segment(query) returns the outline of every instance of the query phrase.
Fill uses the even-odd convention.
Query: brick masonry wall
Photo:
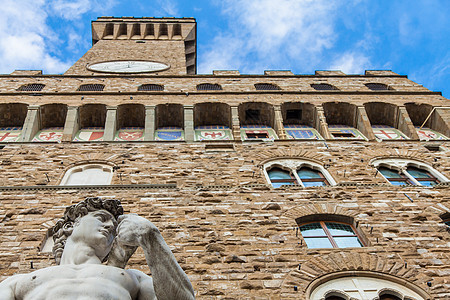
[[[235,143],[235,152],[207,152],[203,143],[87,144],[39,144],[7,145],[2,151],[0,186],[56,185],[70,166],[79,161],[106,161],[121,167],[114,175],[112,184],[136,184],[177,183],[177,189],[58,190],[54,191],[42,189],[12,191],[3,189],[0,193],[0,280],[12,274],[30,272],[30,261],[36,270],[54,264],[51,255],[38,250],[49,227],[62,215],[66,206],[78,202],[88,196],[103,196],[121,199],[126,212],[138,213],[155,223],[172,249],[177,259],[190,278],[199,299],[305,299],[305,289],[312,280],[330,272],[357,269],[369,270],[394,275],[414,283],[429,293],[433,299],[445,299],[448,295],[450,275],[450,233],[439,216],[450,209],[449,187],[397,187],[389,185],[369,164],[372,159],[389,155],[417,159],[431,165],[445,176],[450,178],[450,162],[447,145],[440,152],[429,152],[418,142],[328,142],[328,149],[322,142],[291,142],[257,143]],[[308,249],[300,234],[296,236],[295,219],[304,215],[324,212],[352,216],[358,224],[358,229],[368,242],[368,247],[356,249]],[[323,164],[330,164],[328,170],[337,182],[369,183],[373,186],[273,189],[266,185],[260,165],[265,161],[278,157],[291,157],[312,159]],[[149,273],[142,251],[138,251],[131,260],[129,266]],[[427,280],[433,282],[430,289],[426,284]],[[404,194],[411,196],[412,203]]]

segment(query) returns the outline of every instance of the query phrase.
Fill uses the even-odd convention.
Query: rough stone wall
[[[118,40],[110,41],[100,40],[64,74],[67,75],[95,75],[96,73],[86,69],[86,65],[95,62],[101,62],[117,60],[142,60],[143,57],[150,61],[163,62],[171,67],[163,74],[178,75],[186,74],[185,48],[184,41],[154,41],[150,40],[143,43],[137,43],[136,41],[122,40]],[[162,72],[155,72],[156,75]]]
[[[306,299],[305,290],[311,281],[327,273],[348,270],[368,270],[396,276],[408,280],[429,293],[432,299],[446,299],[450,285],[450,232],[439,216],[450,210],[450,187],[396,187],[388,184],[369,163],[376,157],[394,156],[420,160],[432,166],[450,179],[449,147],[445,146],[438,152],[430,152],[419,142],[337,142],[310,142],[236,143],[234,152],[208,152],[203,143],[156,143],[12,144],[2,149],[1,186],[17,186],[16,190],[0,188],[0,280],[15,273],[25,273],[37,269],[54,264],[51,254],[39,252],[47,230],[62,214],[66,206],[92,195],[119,198],[122,202],[126,212],[138,213],[156,224],[192,282],[198,299]],[[368,246],[363,248],[337,249],[308,249],[300,234],[296,235],[296,218],[316,213],[327,213],[351,216],[355,221]],[[278,157],[288,157],[308,159],[330,165],[328,170],[338,184],[345,185],[322,188],[301,188],[297,187],[273,189],[268,186],[260,166],[263,162]],[[112,185],[173,183],[177,188],[165,188],[63,189],[50,190],[51,186],[58,184],[65,171],[74,164],[83,161],[109,162],[121,167],[114,174]],[[149,273],[142,251],[138,251],[131,259],[129,267]],[[39,188],[18,188],[30,185],[43,185]]]
[[[426,93],[431,91],[401,75],[373,77],[358,75],[325,76],[319,77],[311,75],[296,75],[286,76],[276,75],[268,76],[256,75],[222,76],[209,75],[177,76],[171,73],[158,73],[159,76],[139,75],[101,75],[91,76],[91,72],[82,76],[57,75],[13,76],[7,75],[0,76],[0,92],[15,92],[21,85],[33,83],[41,83],[46,85],[41,92],[58,93],[74,93],[79,85],[91,83],[100,83],[105,85],[104,92],[136,92],[139,85],[151,83],[164,85],[166,92],[195,92],[198,84],[207,83],[220,84],[224,90],[211,93],[220,95],[224,92],[251,92],[259,96],[268,93],[267,91],[256,91],[254,84],[259,83],[270,83],[278,85],[281,89],[280,91],[270,91],[269,94],[277,94],[285,92],[297,92],[314,93],[320,96],[332,93],[337,95],[343,92],[358,92],[376,95],[372,101],[376,101],[378,94],[393,94],[401,92],[405,93],[409,92]],[[391,86],[394,90],[382,91],[373,91],[366,87],[365,83],[383,83]],[[310,85],[314,83],[330,83],[339,89],[335,91],[317,91]],[[85,61],[83,68],[87,65]]]
[[[403,141],[340,141],[325,137],[326,141],[300,140],[202,142],[193,143],[173,142],[9,143],[0,150],[0,280],[15,273],[25,273],[54,264],[51,254],[39,252],[47,231],[62,214],[66,206],[78,202],[87,196],[113,197],[121,200],[126,212],[138,213],[156,224],[191,280],[199,299],[307,299],[306,290],[314,280],[332,272],[361,270],[392,275],[412,283],[427,292],[431,299],[448,299],[450,287],[450,233],[440,216],[450,211],[450,196],[448,183],[433,187],[398,187],[390,185],[372,166],[373,159],[392,157],[405,158],[423,162],[450,179],[449,141],[440,141],[439,151],[431,151],[429,145],[437,142]],[[229,114],[241,103],[252,102],[267,108],[266,121],[279,130],[283,121],[288,124],[286,109],[302,109],[302,123],[314,124],[326,133],[325,119],[340,121],[347,115],[357,119],[353,124],[368,130],[367,115],[362,107],[369,102],[392,103],[400,122],[412,124],[404,106],[409,103],[427,103],[423,111],[416,107],[408,113],[416,123],[427,116],[432,106],[437,108],[432,118],[436,129],[449,136],[450,112],[447,99],[403,77],[384,71],[368,71],[365,76],[349,76],[335,72],[318,71],[315,76],[295,76],[288,72],[269,71],[263,76],[240,76],[230,71],[198,76],[72,76],[0,76],[0,110],[8,112],[8,103],[23,103],[30,106],[59,103],[79,107],[80,122],[100,126],[105,123],[107,106],[118,106],[117,118],[119,127],[128,121],[141,126],[146,113],[144,105],[156,106],[155,124],[162,126],[174,122],[180,126],[186,121],[184,108],[194,105],[192,119],[214,121],[214,110],[208,105],[194,106],[200,103],[219,103],[221,107],[216,114],[226,114],[229,122],[239,127]],[[335,214],[351,217],[367,246],[363,248],[335,249],[308,249],[297,228],[296,218],[317,214]],[[274,189],[267,183],[262,167],[264,163],[279,158],[304,159],[325,167],[338,185],[324,188],[306,188],[294,187]],[[74,166],[83,163],[106,163],[115,167],[111,187],[66,188],[58,186],[65,172]],[[130,267],[149,273],[142,251],[138,251],[130,262]],[[105,83],[104,92],[76,92],[78,85],[87,83]],[[137,86],[148,83],[161,84],[166,88],[163,92],[137,92]],[[5,125],[25,118],[25,106],[15,106]],[[20,92],[16,89],[26,83],[42,83],[46,85],[41,92]],[[394,90],[371,92],[364,84],[370,82],[386,83]],[[282,87],[281,91],[255,91],[254,83],[272,83]],[[223,91],[196,91],[196,84],[217,83],[222,85]],[[311,83],[328,83],[338,87],[338,91],[315,91]],[[121,104],[138,104],[132,118],[127,119],[127,107]],[[349,103],[329,110],[322,108],[336,102]],[[45,123],[51,114],[41,109],[41,121]],[[147,187],[148,184],[169,184],[174,187]],[[174,104],[173,111],[165,110],[166,104]],[[97,105],[98,112],[86,103]],[[281,112],[269,105],[281,106]],[[345,111],[357,109],[356,114]]]

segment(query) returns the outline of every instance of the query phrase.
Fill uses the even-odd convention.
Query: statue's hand
[[[123,215],[118,218],[119,224],[117,230],[117,235],[116,239],[118,243],[125,245],[134,247],[141,246],[143,239],[150,237],[152,233],[159,233],[159,232],[155,225],[148,220],[135,214],[129,214],[127,215]]]

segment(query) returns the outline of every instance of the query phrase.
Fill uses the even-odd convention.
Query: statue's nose
[[[106,222],[108,223],[104,223],[103,227],[110,230],[111,229],[115,226],[114,225],[112,222]]]

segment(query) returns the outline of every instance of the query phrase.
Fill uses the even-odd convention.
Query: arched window
[[[337,296],[331,295],[333,296],[328,296],[324,299],[327,300],[346,300],[348,299],[338,296]]]
[[[391,88],[385,84],[379,83],[366,83],[368,84],[364,84],[371,90],[377,91],[380,90],[392,90],[392,88]]]
[[[215,90],[222,90],[222,88],[219,84],[203,83],[205,84],[201,84],[197,85],[197,89],[198,91]]]
[[[450,230],[450,212],[446,212],[448,213],[443,213],[445,214],[441,215],[441,219],[443,220],[444,224],[446,224],[447,225],[449,230]]]
[[[282,89],[278,86],[274,84],[268,83],[258,83],[254,85],[256,90],[280,90]]]
[[[406,175],[401,172],[396,171],[392,169],[390,169],[386,167],[381,167],[377,169],[391,184],[396,185],[411,185],[413,184]]]
[[[325,186],[330,185],[335,185],[336,183],[327,170],[320,165],[314,162],[296,159],[280,159],[268,162],[264,165],[264,169],[267,181],[275,188],[279,188],[283,185],[299,185],[303,187]]]
[[[331,273],[325,276],[320,277],[311,283],[308,289],[309,299],[318,299],[322,300],[335,299],[359,299],[363,300],[370,299],[397,300],[401,299],[416,300],[421,300],[430,299],[426,292],[415,285],[403,279],[391,275],[365,271],[346,271],[337,273]]]
[[[280,186],[284,185],[293,185],[297,184],[297,182],[294,176],[289,172],[277,167],[274,167],[268,171],[268,175],[271,183],[274,188],[282,187]]]
[[[76,166],[68,170],[61,181],[60,185],[110,185],[112,178],[112,168],[110,165],[102,164],[87,164],[83,165]]]
[[[18,88],[18,91],[29,91],[33,92],[37,91],[41,91],[45,86],[44,84],[37,83],[33,83],[31,84],[27,84],[23,85]]]
[[[164,91],[164,87],[163,85],[153,84],[144,84],[138,87],[138,91]]]
[[[429,172],[428,171],[417,168],[417,167],[410,166],[406,169],[406,173],[407,173],[415,179],[420,185],[429,186],[433,186],[439,183],[439,182],[436,177],[435,177]]]
[[[400,185],[402,186],[407,185],[434,186],[442,182],[449,181],[443,175],[424,163],[416,161],[403,159],[383,159],[373,162],[373,164],[384,177],[389,182],[394,185]]]
[[[82,86],[81,84],[77,90],[78,91],[103,91],[103,90],[105,86],[102,84],[83,84]]]
[[[382,300],[402,300],[401,298],[389,292],[388,292],[386,293],[385,293],[381,295],[380,295],[379,299]]]
[[[318,222],[300,224],[299,229],[308,248],[337,248],[360,247],[364,247],[352,225],[343,223],[318,221]]]
[[[324,186],[329,185],[329,183],[321,172],[317,170],[315,170],[309,167],[301,167],[297,172],[297,174],[301,181],[305,187],[316,186]]]
[[[312,85],[310,86],[316,90],[338,90],[335,86],[325,83],[322,83],[318,84],[310,84]]]

